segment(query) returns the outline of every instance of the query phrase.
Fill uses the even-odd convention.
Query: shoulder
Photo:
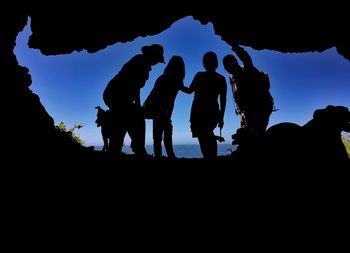
[[[146,65],[146,60],[144,56],[140,54],[136,55],[129,60],[128,64],[131,65],[141,66]]]
[[[134,56],[126,63],[128,64],[129,63],[133,63],[141,60],[142,59],[142,55],[139,54]]]
[[[135,55],[132,59],[131,57],[131,60],[136,61],[145,61],[145,59],[144,55],[140,54]]]
[[[246,65],[248,66],[244,66],[242,69],[244,73],[249,74],[260,74],[261,71],[257,69],[254,65]]]
[[[205,75],[207,73],[203,71],[200,71],[196,73],[195,77],[201,77]]]
[[[226,79],[222,74],[215,72],[215,78],[220,82],[224,84],[226,84]]]
[[[197,72],[194,77],[193,80],[199,80],[204,78],[206,72]]]
[[[221,74],[216,72],[218,78],[221,79],[226,80],[226,78]]]

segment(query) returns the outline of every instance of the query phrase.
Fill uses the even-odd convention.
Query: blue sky
[[[20,65],[29,67],[33,82],[30,89],[40,96],[42,103],[58,125],[62,121],[69,127],[81,123],[83,127],[75,132],[86,142],[86,146],[102,144],[100,129],[95,125],[96,113],[95,106],[99,105],[107,110],[102,99],[103,90],[109,81],[130,58],[139,53],[142,46],[157,43],[162,44],[165,51],[164,55],[167,62],[174,55],[183,56],[186,66],[185,86],[189,85],[196,72],[203,70],[202,63],[202,57],[205,52],[212,51],[217,53],[220,65],[217,71],[228,79],[221,63],[224,56],[232,52],[229,46],[215,35],[211,24],[203,25],[189,17],[174,23],[169,29],[158,35],[139,38],[132,42],[124,43],[118,43],[94,54],[89,54],[85,51],[72,53],[68,55],[50,56],[44,56],[37,50],[28,48],[27,43],[31,31],[28,24],[24,30],[18,37],[15,51]],[[346,60],[332,48],[321,53],[295,53],[283,54],[279,52],[266,50],[256,51],[246,46],[256,67],[269,73],[271,85],[271,92],[275,100],[276,105],[280,110],[272,114],[269,126],[282,122],[288,121],[303,125],[312,118],[313,111],[319,108],[323,108],[330,104],[350,107],[350,62]],[[179,92],[176,101],[172,119],[174,127],[173,139],[175,144],[198,144],[197,140],[191,137],[189,118],[193,96]],[[225,126],[222,133],[227,143],[231,142],[230,136],[234,133],[239,126],[239,118],[234,113],[232,93],[228,86]],[[163,71],[165,64],[158,64],[151,70],[150,77],[142,91],[141,97],[142,103],[152,88],[156,79]],[[152,120],[147,120],[146,144],[152,144]],[[124,144],[129,145],[130,141],[127,136]],[[219,133],[218,127],[214,132]]]

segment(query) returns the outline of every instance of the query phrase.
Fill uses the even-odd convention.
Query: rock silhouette
[[[60,144],[56,136],[52,119],[42,105],[39,98],[28,87],[26,73],[18,74],[20,67],[13,52],[17,35],[25,26],[30,15],[32,33],[29,43],[29,47],[38,49],[45,55],[65,54],[85,49],[89,52],[95,52],[115,43],[131,41],[138,36],[143,36],[157,34],[170,27],[173,22],[191,14],[197,20],[204,24],[212,22],[216,33],[220,36],[223,41],[231,45],[237,43],[257,49],[269,49],[284,52],[297,52],[322,51],[335,46],[338,52],[346,58],[350,59],[350,43],[347,35],[348,27],[346,8],[336,2],[318,6],[318,12],[313,12],[313,22],[309,22],[311,10],[297,5],[290,5],[286,8],[279,9],[264,3],[258,6],[259,11],[254,18],[259,21],[259,27],[251,27],[245,21],[237,26],[237,20],[244,20],[251,15],[251,8],[250,3],[235,3],[235,11],[227,11],[225,2],[219,2],[214,5],[203,6],[201,10],[189,5],[185,7],[181,5],[174,7],[171,13],[159,12],[154,3],[144,3],[138,8],[144,10],[140,13],[125,11],[133,8],[134,3],[124,3],[118,10],[108,5],[96,3],[90,6],[85,6],[85,11],[81,11],[81,6],[77,7],[63,3],[54,7],[37,6],[33,3],[25,3],[20,8],[11,4],[5,8],[8,15],[0,17],[1,23],[6,25],[1,26],[1,41],[0,46],[2,77],[6,82],[3,88],[7,99],[12,103],[5,113],[12,126],[9,130],[11,139],[5,142],[9,145],[9,152],[17,152],[22,155],[35,156],[39,154],[69,149],[69,144]],[[331,19],[327,18],[328,14],[333,11],[338,14]],[[102,13],[98,19],[90,13]],[[276,21],[280,23],[283,29],[275,26]]]
[[[341,131],[350,132],[350,113],[347,107],[330,105],[323,109],[318,109],[314,112],[313,117],[309,122],[302,126],[292,123],[282,123],[272,126],[267,130],[264,145],[262,150],[264,150],[263,154],[264,158],[270,162],[277,161],[287,161],[296,164],[320,165],[332,167],[344,166],[350,165],[350,161],[344,145],[341,138]]]

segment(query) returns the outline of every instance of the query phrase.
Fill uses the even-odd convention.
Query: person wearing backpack
[[[268,125],[270,116],[274,108],[273,98],[270,93],[270,83],[268,74],[259,70],[255,67],[249,54],[241,47],[235,44],[232,49],[243,63],[243,67],[239,65],[235,56],[231,54],[227,55],[223,58],[223,64],[226,71],[230,74],[229,78],[233,93],[235,105],[236,114],[240,116],[241,122],[241,127],[247,127],[255,131],[260,136],[264,134]]]

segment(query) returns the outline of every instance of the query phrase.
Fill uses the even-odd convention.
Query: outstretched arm
[[[199,76],[198,78],[199,74],[198,72],[193,79],[192,82],[189,87],[182,86],[180,89],[182,91],[188,94],[189,94],[193,93],[198,82]]]
[[[245,50],[245,49],[236,44],[232,46],[232,49],[240,59],[243,63],[245,68],[246,67],[254,67],[252,60],[250,56]]]
[[[179,89],[183,92],[189,94],[193,93],[193,90],[188,87],[183,86]]]

